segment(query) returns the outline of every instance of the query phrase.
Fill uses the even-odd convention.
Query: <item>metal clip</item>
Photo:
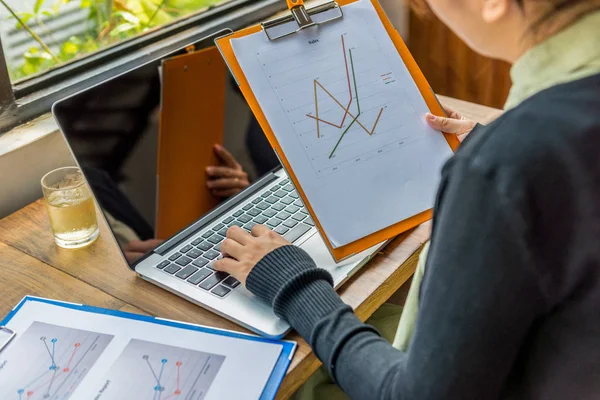
[[[8,340],[1,344],[0,347],[0,352],[5,348],[6,348],[11,341],[15,338],[17,333],[14,331],[4,326],[0,326],[0,332],[3,332],[8,334],[9,336]]]

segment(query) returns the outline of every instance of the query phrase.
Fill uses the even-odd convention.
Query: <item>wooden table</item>
[[[39,200],[0,221],[0,317],[6,314],[26,295],[33,295],[144,314],[245,332],[243,328],[141,279],[127,267],[103,220],[100,223],[100,238],[92,246],[77,250],[64,250],[54,244],[43,200]],[[396,292],[414,273],[421,245],[429,238],[430,224],[425,224],[398,237],[350,280],[340,291],[341,298],[354,308],[358,317],[364,321]],[[301,384],[320,366],[320,362],[315,356],[306,342],[294,332],[286,338],[298,342],[298,349],[277,396],[282,399],[290,397]],[[486,123],[500,115],[500,111],[451,99],[441,98],[442,103],[449,105],[471,119]]]

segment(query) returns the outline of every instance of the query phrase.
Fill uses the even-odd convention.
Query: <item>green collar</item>
[[[570,26],[529,50],[514,64],[511,70],[513,84],[504,109],[514,108],[523,101],[535,94],[550,87],[600,73],[600,11],[596,11],[582,18]]]

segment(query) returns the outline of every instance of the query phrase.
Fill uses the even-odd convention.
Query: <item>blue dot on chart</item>
[[[160,391],[161,387],[159,386],[155,386],[154,389],[156,391]]]
[[[54,337],[51,341],[52,343],[56,343],[57,341],[56,337],[55,339]]]
[[[18,392],[18,394],[20,394],[24,393],[24,389],[20,389],[16,392]]]
[[[55,365],[52,366],[51,365],[49,369],[52,370],[56,370],[57,368],[57,366]]]
[[[167,359],[162,359],[161,362],[164,363],[162,364],[167,363]]]

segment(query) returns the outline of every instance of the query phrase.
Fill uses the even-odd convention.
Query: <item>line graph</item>
[[[96,398],[138,400],[172,400],[176,399],[187,400],[201,400],[205,398],[225,358],[224,356],[134,339],[128,343],[119,357],[111,367]],[[128,371],[138,371],[133,375]]]
[[[315,39],[311,38],[296,47],[288,47],[270,44],[254,52],[257,66],[262,70],[266,85],[262,90],[271,90],[274,96],[268,101],[276,101],[285,120],[278,121],[283,127],[287,123],[292,129],[297,142],[287,146],[297,146],[304,154],[304,159],[310,163],[314,172],[320,179],[360,164],[371,163],[382,158],[390,158],[409,143],[422,139],[413,134],[422,130],[418,125],[417,113],[399,83],[394,69],[375,38],[369,34],[358,35],[341,27],[325,34],[321,32]],[[279,137],[280,144],[287,140]]]
[[[343,51],[345,67],[348,84],[349,102],[345,108],[341,102],[316,79],[314,81],[315,116],[307,113],[307,117],[314,119],[316,121],[317,137],[321,139],[320,123],[324,123],[339,129],[343,128],[347,116],[353,118],[352,122],[346,127],[330,154],[329,158],[333,157],[339,145],[344,137],[356,122],[370,137],[374,134],[376,128],[384,109],[381,108],[372,129],[368,130],[358,119],[361,115],[360,100],[356,78],[352,49],[349,50],[349,54],[352,73],[352,80],[354,87],[354,95],[353,95],[349,69],[344,35],[341,35],[342,51]],[[318,86],[344,110],[344,115],[339,125],[326,120],[319,118],[318,91]],[[355,117],[350,112],[350,108],[355,97],[358,111]]]
[[[43,399],[68,399],[73,393],[113,338],[111,335],[107,335],[37,322],[34,322],[8,351],[5,359],[0,359],[0,363],[3,367],[0,374],[0,394],[2,399],[32,400]]]

